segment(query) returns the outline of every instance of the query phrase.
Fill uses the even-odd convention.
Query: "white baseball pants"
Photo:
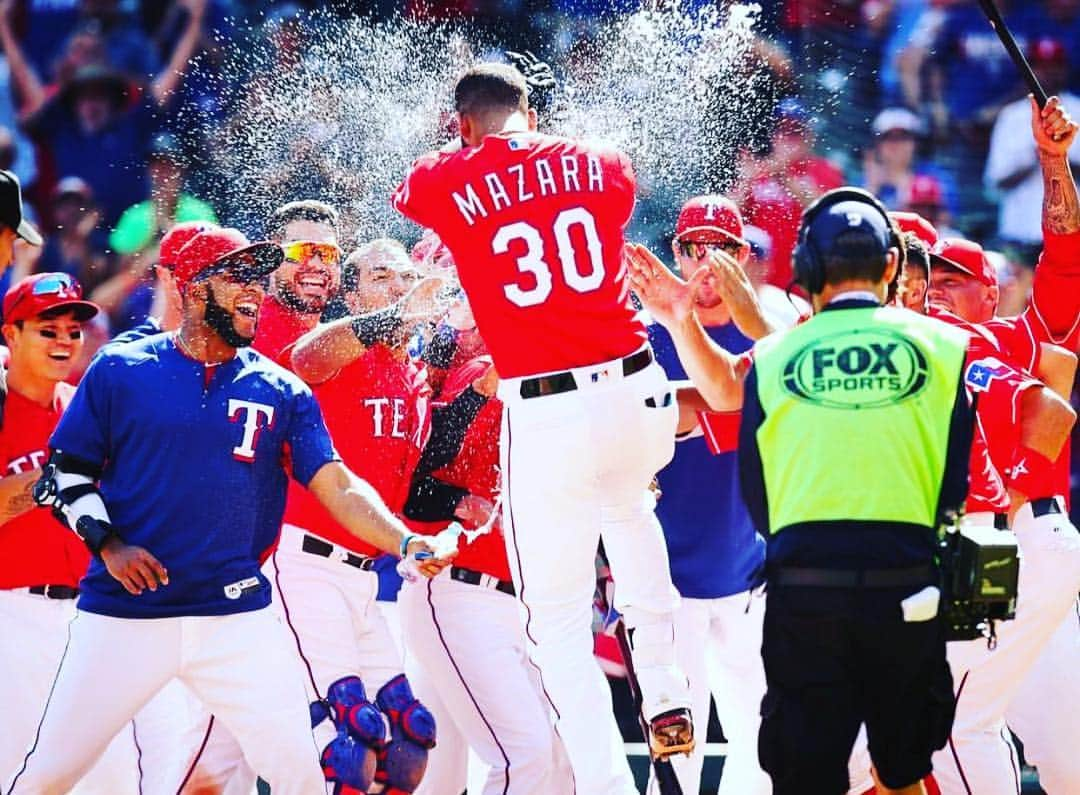
[[[56,600],[18,590],[0,590],[0,742],[0,790],[11,781],[33,743],[38,724],[67,642],[69,624],[76,614],[74,599]],[[134,728],[130,723],[121,728],[102,753],[100,759],[72,791],[77,795],[138,795],[140,786],[138,750],[134,741]]]
[[[1050,640],[1074,605],[1080,582],[1080,538],[1065,514],[1048,514],[1035,519],[1030,504],[1023,505],[1012,522],[1021,554],[1020,575],[1016,619],[998,624],[998,642],[995,650],[988,650],[984,640],[949,642],[948,657],[957,693],[956,716],[949,744],[934,755],[934,775],[944,795],[1016,795],[1019,791],[1019,764],[1005,721],[1006,712]],[[1052,680],[1043,682],[1044,704],[1055,700],[1062,683]],[[1047,759],[1052,758],[1036,734],[1036,756],[1042,749]],[[1068,742],[1068,738],[1054,737],[1053,743]],[[1076,735],[1075,724],[1069,736]]]
[[[769,795],[772,789],[770,779],[758,764],[757,747],[761,702],[766,689],[761,649],[765,600],[762,593],[747,592],[716,599],[696,599],[683,597],[676,618],[676,660],[689,679],[692,707],[698,738],[697,748],[689,757],[681,755],[673,757],[672,764],[685,793],[699,793],[704,757],[705,734],[710,711],[710,693],[715,699],[717,713],[727,741],[727,748],[718,795]],[[651,775],[648,793],[658,793],[655,777]]]
[[[451,723],[489,768],[483,795],[572,795],[574,788],[568,757],[553,728],[548,707],[540,689],[537,675],[528,659],[515,598],[492,588],[455,581],[445,572],[435,579],[404,584],[399,596],[403,633],[408,649],[408,661],[419,670],[409,672],[417,697],[435,711],[440,738],[429,759],[429,770],[417,794],[438,795],[453,791],[450,781],[464,781],[467,764],[467,749],[442,743],[441,736]],[[444,755],[456,757],[453,761],[440,759]]]
[[[578,792],[594,795],[628,795],[636,791],[612,712],[610,691],[592,653],[591,608],[596,579],[595,552],[602,536],[616,585],[613,599],[633,631],[634,657],[647,716],[690,705],[687,682],[675,664],[674,616],[679,597],[671,582],[665,543],[646,490],[652,478],[672,457],[678,412],[664,372],[657,364],[624,378],[620,361],[572,370],[577,389],[523,400],[520,391],[523,379],[505,379],[499,385],[499,397],[504,403],[501,449],[506,544],[530,655],[556,718],[556,727],[570,757]]]
[[[311,795],[327,791],[310,725],[298,661],[286,631],[270,609],[223,616],[150,619],[121,619],[79,611],[70,625],[70,637],[39,726],[37,741],[7,795],[63,795],[86,773],[114,735],[175,676],[188,687],[237,739],[247,759],[278,795]]]
[[[345,550],[335,546],[336,554],[329,558],[302,551],[303,535],[317,535],[310,531],[287,524],[283,526],[278,548],[264,566],[264,572],[273,584],[276,604],[293,636],[292,649],[298,650],[305,672],[305,685],[309,702],[324,697],[330,684],[346,676],[359,675],[371,702],[386,682],[403,671],[403,661],[382,613],[376,603],[379,577],[372,571],[365,571],[343,562]],[[320,750],[335,737],[334,725],[328,720],[314,730]]]

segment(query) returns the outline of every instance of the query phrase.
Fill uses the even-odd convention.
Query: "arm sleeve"
[[[769,535],[768,506],[761,456],[756,433],[766,418],[758,395],[756,381],[756,368],[751,367],[744,382],[744,399],[739,430],[738,460],[740,484],[744,503],[758,533],[767,539]]]
[[[306,487],[315,474],[326,464],[341,459],[334,448],[317,402],[310,390],[305,387],[296,393],[286,436],[292,464],[292,474],[295,480]]]
[[[451,463],[458,455],[462,447],[466,433],[482,407],[486,404],[487,398],[478,393],[470,386],[449,404],[432,411],[431,434],[415,470],[417,476],[425,476]]]
[[[1047,335],[1047,341],[1062,344],[1075,350],[1076,345],[1069,345],[1071,339],[1074,343],[1080,329],[1080,232],[1066,235],[1056,235],[1044,230],[1044,247],[1035,271],[1031,304],[1027,311],[1033,314],[1035,332]]]
[[[61,450],[98,467],[103,467],[109,457],[111,432],[111,404],[114,397],[110,377],[121,364],[106,353],[93,360],[51,437],[48,445],[55,450]]]
[[[467,489],[455,486],[428,475],[413,478],[403,512],[404,516],[410,520],[432,522],[453,520],[455,516],[454,512],[462,498],[469,494]]]
[[[436,155],[431,154],[416,160],[408,174],[392,195],[391,204],[398,212],[426,228],[433,228],[440,215],[433,203],[432,189],[435,173]]]
[[[458,335],[456,329],[444,323],[437,326],[422,356],[424,362],[429,366],[444,369],[449,368],[457,351],[457,343]]]
[[[938,505],[938,521],[941,522],[947,512],[958,512],[967,498],[969,483],[969,463],[974,432],[975,406],[968,396],[965,384],[966,365],[959,378],[951,416],[946,456]]]

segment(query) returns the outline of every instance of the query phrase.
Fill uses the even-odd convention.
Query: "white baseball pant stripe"
[[[56,600],[18,590],[0,590],[0,687],[0,791],[15,776],[35,738],[39,722],[68,639],[68,626],[75,614],[75,600]],[[121,729],[107,746],[100,759],[73,790],[74,795],[137,795],[140,790],[138,750],[134,741],[134,728],[131,724]]]
[[[520,394],[522,379],[504,379],[498,393],[504,404],[501,446],[507,550],[524,624],[528,651],[556,717],[556,728],[570,757],[578,792],[593,795],[636,793],[612,710],[610,691],[593,655],[591,626],[596,550],[602,536],[616,585],[613,600],[633,631],[634,656],[647,716],[690,705],[687,682],[675,665],[673,617],[679,597],[671,583],[666,548],[647,488],[654,474],[672,458],[677,412],[664,371],[655,364],[624,379],[619,361],[573,371],[577,390],[523,400]]]
[[[310,795],[327,792],[309,722],[300,669],[284,629],[271,609],[221,616],[148,619],[122,619],[80,611],[70,625],[70,641],[41,720],[38,741],[7,795],[63,795],[92,765],[114,734],[174,677],[181,679],[237,739],[247,759],[278,795]]]
[[[370,701],[374,701],[378,690],[388,681],[403,671],[403,661],[382,613],[376,603],[378,578],[374,571],[365,571],[336,559],[303,552],[301,546],[304,534],[316,535],[307,530],[287,524],[283,528],[278,548],[264,566],[264,571],[273,584],[277,603],[291,632],[306,671],[305,681],[309,702],[324,697],[328,687],[337,680],[350,675],[360,676]],[[314,730],[320,749],[336,736],[332,722],[328,720]]]
[[[436,703],[440,739],[429,760],[429,764],[447,768],[457,782],[464,779],[468,749],[442,745],[441,736],[450,722],[490,769],[482,791],[484,795],[570,795],[574,791],[568,756],[553,728],[548,707],[527,657],[515,597],[490,588],[458,582],[445,573],[432,580],[404,584],[398,599],[409,659],[422,670],[414,684],[418,698],[426,704]],[[451,792],[452,786],[434,774],[417,789],[418,795]],[[446,764],[438,758],[445,753],[458,758]],[[429,702],[426,696],[433,691],[438,697]]]
[[[949,745],[934,755],[934,774],[944,795],[1015,795],[1019,790],[1019,772],[1015,750],[1005,727],[1005,714],[1053,635],[1074,607],[1080,582],[1080,538],[1065,514],[1049,514],[1035,518],[1029,503],[1018,510],[1012,524],[1021,554],[1016,619],[997,624],[998,641],[995,650],[988,650],[984,640],[949,642],[948,657],[957,691],[957,710]],[[1057,700],[1059,681],[1043,682],[1044,704]],[[1045,748],[1036,734],[1036,745]],[[1068,738],[1053,738],[1058,743]],[[1069,736],[1077,733],[1074,725]]]
[[[718,716],[728,745],[717,795],[769,795],[772,790],[771,780],[758,764],[757,747],[761,703],[766,687],[761,651],[765,599],[762,592],[746,592],[715,599],[682,598],[676,617],[677,661],[689,680],[692,706],[699,742],[691,756],[677,755],[671,761],[684,793],[699,793],[704,758],[705,736],[710,710],[710,694],[714,697]],[[651,773],[648,793],[658,793],[655,776]]]

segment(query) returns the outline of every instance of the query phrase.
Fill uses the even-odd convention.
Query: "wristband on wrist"
[[[1010,466],[1006,471],[1008,478],[1007,485],[1009,489],[1020,493],[1032,500],[1053,495],[1054,462],[1038,452],[1029,448],[1019,447]]]
[[[393,336],[403,325],[403,321],[400,315],[400,307],[395,304],[391,306],[376,312],[354,317],[351,322],[353,332],[359,341],[366,346],[369,347],[380,342],[389,342]]]
[[[405,534],[400,545],[400,557],[404,559],[407,555],[407,548],[411,541],[419,537],[415,534]]]

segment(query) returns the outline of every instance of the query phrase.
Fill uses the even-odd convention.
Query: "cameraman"
[[[768,689],[763,702],[758,754],[778,793],[845,793],[848,787],[847,763],[859,726],[865,723],[881,793],[922,793],[932,752],[947,741],[952,718],[952,683],[946,660],[944,627],[938,612],[937,529],[947,513],[958,511],[966,495],[973,416],[961,377],[968,338],[955,329],[882,304],[899,266],[899,237],[881,205],[865,191],[841,189],[827,193],[804,212],[794,258],[795,279],[809,292],[815,314],[807,323],[757,342],[750,360],[731,356],[710,343],[685,304],[702,280],[685,283],[657,271],[649,255],[640,248],[628,252],[635,285],[650,312],[671,331],[686,370],[714,410],[743,409],[739,454],[744,497],[759,531],[767,538],[767,596],[763,649]]]

